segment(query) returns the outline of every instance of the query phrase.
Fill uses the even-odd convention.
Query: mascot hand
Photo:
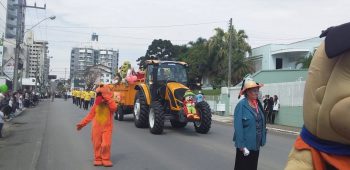
[[[77,124],[76,127],[79,132],[80,130],[85,126],[81,124]]]

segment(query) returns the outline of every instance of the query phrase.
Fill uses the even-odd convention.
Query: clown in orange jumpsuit
[[[116,104],[113,99],[113,94],[108,86],[109,85],[100,85],[96,90],[96,99],[94,104],[91,110],[85,118],[81,120],[81,122],[76,125],[78,130],[80,130],[90,122],[92,121],[92,140],[94,152],[94,160],[93,164],[96,166],[104,166],[109,167],[114,165],[110,159],[111,153],[110,154],[112,136],[113,122],[113,114],[116,109]]]

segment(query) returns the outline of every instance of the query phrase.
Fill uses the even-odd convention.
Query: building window
[[[276,58],[276,69],[282,69],[283,67],[283,59],[281,58]]]

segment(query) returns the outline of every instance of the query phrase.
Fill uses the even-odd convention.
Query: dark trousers
[[[264,112],[265,122],[268,123],[268,110],[264,110]]]
[[[90,107],[93,106],[94,102],[95,99],[93,98],[91,98],[90,103]]]
[[[271,115],[271,119],[270,119],[272,124],[274,124],[276,115],[278,114],[278,111],[272,111]]]
[[[73,95],[72,99],[74,105],[75,103],[75,97]]]
[[[267,123],[272,123],[272,117],[273,111],[271,109],[268,113],[268,119]]]
[[[88,110],[89,105],[90,101],[86,100],[84,102],[84,109],[87,110]]]
[[[244,156],[242,151],[239,151],[241,150],[237,148],[236,151],[236,153],[235,168],[233,169],[238,170],[257,170],[259,154],[259,151],[250,151],[250,154],[248,156]]]
[[[0,138],[4,137],[2,135],[2,129],[4,124],[2,123],[0,123]]]
[[[84,99],[81,98],[79,99],[80,103],[79,101],[79,106],[81,109],[84,102]]]

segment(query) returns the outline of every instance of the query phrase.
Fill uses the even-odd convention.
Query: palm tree
[[[218,85],[222,85],[227,78],[228,62],[228,58],[229,38],[231,33],[233,43],[232,44],[232,59],[231,66],[232,70],[231,79],[231,84],[235,84],[241,81],[246,74],[254,72],[253,66],[250,61],[246,60],[246,54],[251,53],[251,49],[250,45],[246,42],[247,36],[244,30],[240,30],[237,32],[234,27],[231,27],[229,31],[227,32],[220,28],[215,28],[215,35],[209,39],[209,46],[208,44],[209,52],[209,58],[208,62],[211,66],[209,75],[214,82]]]
[[[296,62],[295,66],[300,65],[298,64],[302,64],[301,69],[308,69],[310,65],[313,58],[314,53],[311,54],[311,52],[307,57],[301,58]]]

